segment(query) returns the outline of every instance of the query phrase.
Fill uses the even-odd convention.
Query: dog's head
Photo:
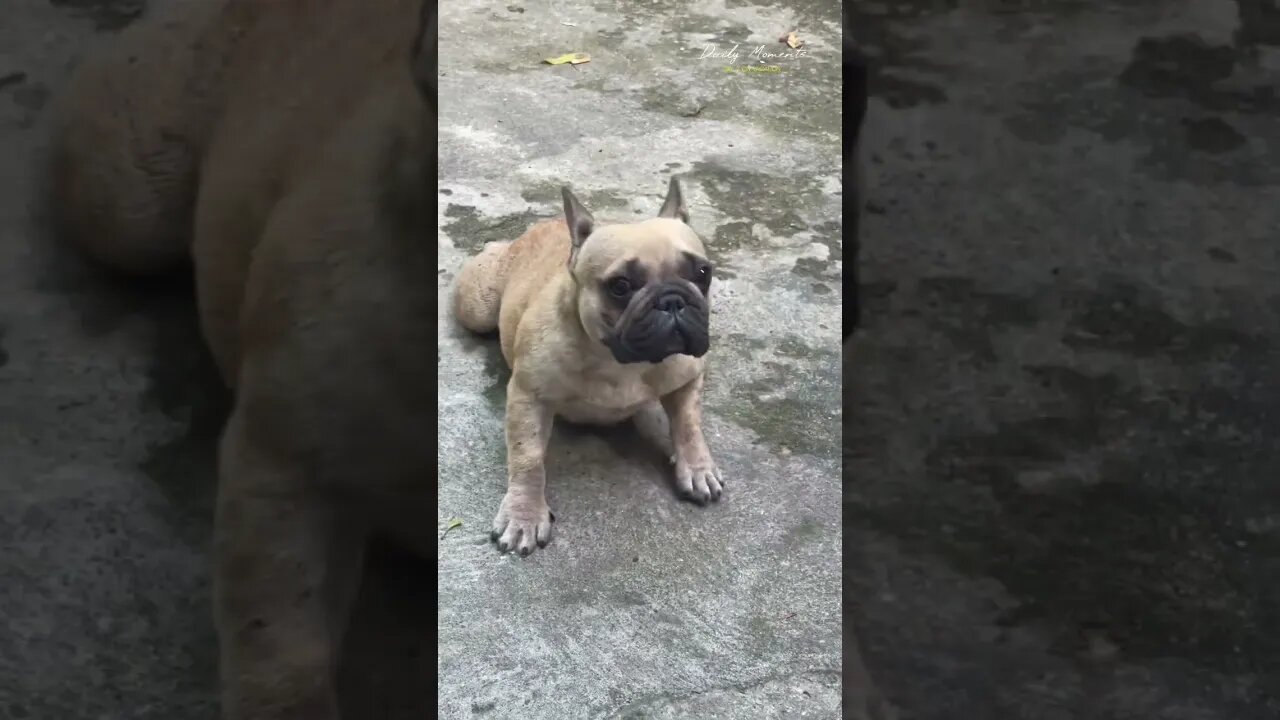
[[[687,223],[688,215],[678,180],[672,178],[665,201],[657,218],[629,224],[599,224],[567,187],[563,189],[564,207],[572,241],[568,268],[576,284],[578,317],[588,335],[604,344],[619,363],[657,363],[672,355],[704,356],[709,347],[709,294],[713,270],[701,240]]]

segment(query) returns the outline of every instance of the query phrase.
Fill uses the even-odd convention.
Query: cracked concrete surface
[[[464,520],[439,546],[439,707],[442,717],[627,718],[829,718],[838,716],[840,650],[838,405],[841,247],[840,218],[839,16],[827,3],[713,1],[620,3],[582,0],[497,4],[469,0],[442,4],[440,105],[440,517]],[[665,456],[639,432],[556,428],[548,468],[549,501],[558,519],[554,543],[527,559],[499,556],[486,533],[505,488],[502,420],[506,372],[495,341],[468,336],[448,316],[446,299],[461,262],[486,241],[513,239],[535,218],[559,214],[559,186],[568,183],[598,217],[626,220],[655,215],[671,174],[682,177],[692,219],[717,264],[705,428],[729,483],[724,501],[704,509],[681,502],[672,493]],[[782,50],[777,38],[795,27],[810,44],[806,57],[776,60],[781,73],[744,73],[752,47]],[[543,65],[540,60],[573,51],[590,53],[592,62],[576,67]],[[698,58],[708,43],[740,46],[738,59]]]
[[[1246,720],[1280,717],[1280,494],[1275,486],[1280,322],[1276,234],[1280,224],[1280,16],[1273,3],[1245,0],[857,4],[854,34],[874,58],[873,99],[864,145],[871,181],[864,226],[865,332],[850,360],[845,410],[848,504],[845,531],[852,604],[870,670],[903,716],[921,720],[1178,718]]]

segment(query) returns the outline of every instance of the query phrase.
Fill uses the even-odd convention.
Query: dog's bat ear
[[[565,217],[569,228],[571,239],[571,251],[569,259],[569,266],[572,267],[580,248],[594,228],[595,222],[593,216],[573,194],[566,185],[562,189]]]
[[[417,34],[414,40],[410,61],[410,66],[414,82],[424,100],[433,109],[437,108],[438,30],[436,0],[424,0],[419,11]]]
[[[673,176],[670,181],[667,195],[657,217],[678,219],[688,225],[689,218],[681,187],[677,178]]]

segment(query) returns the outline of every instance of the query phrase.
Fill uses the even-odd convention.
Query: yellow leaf
[[[791,49],[798,49],[803,45],[803,41],[799,39],[796,31],[790,31],[785,38],[785,42]]]
[[[461,518],[453,517],[448,520],[445,524],[445,527],[440,534],[440,539],[442,540],[454,529],[463,525]]]
[[[553,58],[544,59],[545,63],[553,65],[570,64],[574,65],[589,62],[591,58],[585,53],[569,53]]]

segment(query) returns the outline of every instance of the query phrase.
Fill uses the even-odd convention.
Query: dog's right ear
[[[420,9],[417,34],[412,48],[411,67],[414,82],[424,100],[433,110],[437,110],[437,77],[438,61],[437,57],[438,41],[437,6],[436,0],[424,0]]]
[[[565,216],[571,236],[571,251],[568,263],[569,267],[572,268],[579,250],[594,228],[595,221],[592,215],[572,193],[566,185],[562,190]]]
[[[689,224],[689,216],[680,184],[677,178],[673,176],[670,180],[667,195],[657,217],[673,219],[677,219],[686,224]]]

